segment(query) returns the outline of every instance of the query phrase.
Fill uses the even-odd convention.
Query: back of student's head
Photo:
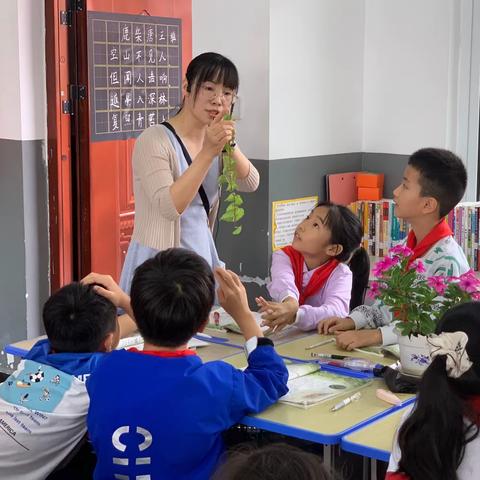
[[[101,347],[102,341],[111,333],[115,333],[117,322],[116,308],[110,301],[95,292],[92,285],[85,285],[75,282],[62,287],[48,299],[43,308],[43,319],[44,327],[52,348],[57,353],[64,352],[77,353],[98,351]]]
[[[370,268],[369,256],[364,248],[360,246],[363,236],[363,228],[360,221],[356,215],[347,207],[329,202],[320,202],[316,207],[328,207],[328,213],[325,220],[325,224],[331,233],[330,244],[338,244],[342,246],[342,251],[335,257],[338,261],[348,263],[353,275],[353,279],[350,306],[350,310],[363,303],[364,294],[368,284]]]
[[[328,480],[332,478],[327,472],[321,460],[318,456],[300,449],[296,447],[281,443],[275,443],[259,448],[251,446],[243,446],[230,454],[225,463],[221,465],[211,480],[291,480],[295,479],[308,480]]]
[[[154,345],[177,347],[187,342],[199,329],[207,319],[214,301],[215,291],[215,283],[213,273],[207,262],[201,257],[190,250],[179,248],[172,248],[160,252],[154,257],[146,261],[136,269],[131,286],[131,306],[140,332],[144,338]]]
[[[457,204],[463,196],[467,185],[467,173],[464,165],[461,159],[456,155],[450,151],[437,148],[424,148],[417,151],[410,156],[408,163],[411,167],[415,168],[420,174],[419,182],[421,186],[421,195],[427,197],[432,197],[436,199],[439,205],[439,217],[441,218],[448,214]]]
[[[470,302],[454,307],[446,312],[436,329],[437,334],[444,332],[465,332],[468,337],[466,352],[473,365],[457,378],[447,372],[447,355],[434,355],[431,363],[425,372],[419,386],[417,403],[411,415],[402,426],[399,432],[399,444],[401,451],[400,470],[408,475],[413,480],[457,480],[456,471],[463,458],[466,444],[478,436],[478,423],[480,416],[469,403],[468,397],[480,395],[480,302]]]

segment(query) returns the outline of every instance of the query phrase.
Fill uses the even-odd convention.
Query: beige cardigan
[[[143,245],[160,250],[180,246],[180,215],[177,211],[170,193],[170,186],[180,175],[178,163],[174,149],[164,127],[159,124],[145,129],[135,142],[132,159],[135,203],[135,219],[132,239]],[[237,180],[239,191],[250,192],[256,190],[259,184],[259,173],[252,164],[246,178]],[[209,218],[210,227],[213,228],[219,205],[218,199],[211,207]]]

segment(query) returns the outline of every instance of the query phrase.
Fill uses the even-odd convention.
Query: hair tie
[[[468,335],[462,331],[458,331],[456,332],[443,332],[439,335],[433,335],[427,338],[427,343],[429,344],[430,354],[432,361],[435,357],[443,355],[446,356],[446,365],[447,375],[452,378],[458,378],[471,368],[472,364],[466,351],[466,346],[468,342]]]

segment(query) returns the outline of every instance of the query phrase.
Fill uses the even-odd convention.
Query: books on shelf
[[[399,243],[407,236],[409,228],[408,224],[405,220],[399,219],[394,215],[394,201],[386,198],[379,201],[358,201],[349,205],[350,209],[359,217],[364,229],[363,246],[371,256],[380,257],[386,256],[388,249]],[[476,271],[480,270],[479,240],[480,232],[480,202],[464,202],[459,204],[447,215],[446,220],[453,232],[457,242],[462,248],[471,267]]]
[[[350,209],[358,216],[363,226],[364,231],[363,246],[371,256],[382,257],[387,254],[388,249],[401,242],[406,236],[408,232],[408,225],[406,221],[397,218],[393,213],[394,205],[393,200],[384,199],[379,201],[358,201],[349,205]]]

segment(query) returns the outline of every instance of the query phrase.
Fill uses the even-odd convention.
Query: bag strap
[[[180,145],[185,158],[189,166],[192,164],[192,160],[185,146],[180,138],[171,124],[165,121],[161,124],[163,125],[172,132],[175,137]],[[198,190],[198,193],[201,199],[208,218],[210,213],[210,203],[207,196],[202,184],[201,184]]]

